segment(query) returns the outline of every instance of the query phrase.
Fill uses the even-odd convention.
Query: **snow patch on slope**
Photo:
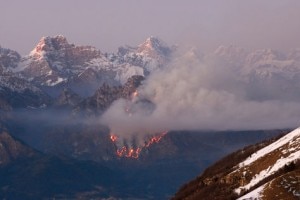
[[[241,197],[236,200],[260,200],[261,198],[261,194],[263,191],[266,185],[267,184],[265,184],[261,186],[252,191]]]
[[[249,165],[260,158],[286,144],[291,141],[292,141],[292,139],[296,137],[300,137],[300,128],[297,128],[297,129],[291,132],[278,140],[270,145],[260,150],[253,154],[244,161],[238,165],[240,166],[238,167],[242,167],[246,165]]]
[[[53,82],[52,80],[47,80],[46,82],[47,86],[54,86],[62,82],[68,80],[60,77],[58,77],[56,81]]]
[[[271,144],[253,154],[244,161],[238,165],[238,169],[233,172],[234,173],[241,170],[246,170],[242,173],[248,173],[247,167],[251,167],[254,162],[258,162],[259,159],[263,157],[267,157],[269,153],[273,152],[279,149],[281,152],[281,157],[277,159],[275,163],[267,168],[261,171],[252,178],[248,184],[239,187],[234,191],[239,194],[243,191],[248,190],[252,187],[256,185],[266,178],[277,172],[278,170],[291,163],[295,161],[300,159],[300,127]],[[279,147],[282,147],[287,144],[289,148],[282,148],[283,150]],[[287,154],[289,156],[284,156]]]
[[[285,165],[289,164],[294,161],[300,158],[300,152],[299,150],[294,153],[292,153],[286,158],[281,158],[277,160],[275,164],[271,167],[271,166],[266,169],[261,171],[259,174],[255,175],[252,179],[247,185],[239,187],[234,191],[239,194],[242,190],[248,190],[260,182],[264,179],[268,177],[276,172],[280,169],[284,167]],[[300,142],[300,140],[297,141]]]

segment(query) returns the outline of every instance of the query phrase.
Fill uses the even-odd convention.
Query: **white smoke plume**
[[[273,94],[273,91],[279,90],[278,84],[270,85],[247,81],[248,79],[242,76],[242,66],[235,66],[209,59],[200,60],[187,57],[181,57],[165,68],[152,74],[148,78],[138,90],[140,95],[131,101],[121,100],[116,101],[101,118],[102,123],[106,124],[110,127],[112,132],[125,138],[138,137],[144,138],[148,133],[155,133],[167,130],[234,130],[265,129],[288,128],[298,126],[300,117],[300,104],[296,98],[284,98],[282,94],[278,93]],[[155,106],[150,110],[142,106],[136,106],[140,99],[149,99]],[[287,97],[295,95],[290,95],[286,92]],[[289,93],[296,92],[292,89]]]

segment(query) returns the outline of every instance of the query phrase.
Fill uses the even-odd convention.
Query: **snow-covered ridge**
[[[292,199],[299,199],[300,195],[300,134],[300,128],[286,134],[286,135],[246,147],[223,158],[207,169],[199,176],[183,186],[173,199],[235,199],[239,200]]]
[[[266,183],[246,194],[238,198],[237,200],[259,200],[266,199],[265,195],[270,195],[271,192],[271,196],[268,196],[268,199],[299,199],[300,197],[300,192],[299,188],[300,182],[300,176],[296,174],[298,173],[296,172],[289,172],[287,173],[275,178],[272,180]]]
[[[27,80],[32,81],[36,84],[50,87],[69,82],[69,81],[82,78],[81,74],[86,74],[91,68],[96,75],[92,76],[100,81],[108,78],[120,84],[124,84],[130,76],[139,75],[143,76],[162,66],[167,59],[165,53],[169,53],[170,49],[164,42],[153,37],[148,38],[145,42],[137,47],[128,47],[123,54],[105,54],[91,46],[78,46],[69,43],[65,37],[61,35],[52,37],[42,37],[38,43],[28,56],[23,57],[16,67],[11,69],[12,72],[22,74]],[[88,80],[84,80],[84,82],[88,82]]]
[[[150,51],[155,51],[159,53],[167,53],[163,51],[169,48],[166,43],[165,43],[161,40],[155,37],[151,36],[152,37],[147,38],[145,42],[138,46],[137,51],[139,53],[143,53],[141,52],[147,53],[145,54],[152,52]]]
[[[300,159],[300,127],[284,136],[278,140],[267,146],[258,151],[250,156],[245,160],[238,165],[236,170],[232,172],[229,176],[235,176],[235,174],[243,174],[243,177],[251,173],[252,177],[249,181],[245,181],[246,183],[235,189],[235,192],[239,194],[242,191],[248,190],[262,181],[266,178],[274,174],[284,167],[288,165],[293,162],[295,162]],[[253,171],[257,170],[257,168],[261,169],[258,174],[253,174]],[[263,159],[264,164],[261,163]],[[271,163],[274,162],[274,158],[276,163]],[[266,164],[269,163],[269,165]]]
[[[236,200],[258,200],[260,199],[262,195],[261,193],[263,192],[264,188],[267,185],[265,184],[261,186],[252,191],[241,197]]]
[[[292,142],[294,138],[297,138],[295,142],[297,141],[300,142],[300,128],[297,128],[297,129],[284,136],[275,142],[260,150],[253,154],[249,157],[243,162],[239,164],[239,167],[243,167],[247,165],[249,165],[258,159],[264,156],[273,151],[286,144]]]
[[[292,153],[287,157],[278,159],[274,165],[267,168],[267,169],[260,171],[260,173],[255,175],[249,183],[236,189],[235,191],[239,194],[242,190],[248,190],[252,187],[259,183],[266,178],[277,172],[280,169],[287,165],[296,160],[299,160],[300,156],[300,149],[296,150],[298,151]],[[297,141],[300,142],[300,140]],[[247,173],[246,170],[245,173]]]

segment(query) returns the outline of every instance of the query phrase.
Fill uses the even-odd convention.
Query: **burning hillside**
[[[124,99],[117,101],[114,105],[119,105],[117,111],[123,113],[119,117],[119,121],[108,125],[111,129],[110,139],[114,144],[116,151],[116,155],[119,157],[132,158],[137,159],[144,148],[148,148],[155,143],[159,143],[162,138],[167,134],[167,131],[162,131],[162,132],[155,130],[148,131],[144,131],[145,128],[143,126],[139,127],[139,123],[134,124],[140,128],[134,127],[133,130],[131,124],[138,118],[142,118],[152,113],[155,107],[152,102],[146,99],[140,97],[138,90],[134,90],[131,94],[129,99]]]
[[[127,140],[123,139],[122,139],[115,134],[112,133],[110,136],[111,141],[113,142],[116,150],[116,155],[119,157],[132,158],[136,159],[139,158],[140,153],[145,149],[148,148],[154,144],[159,143],[164,136],[169,132],[165,131],[164,132],[157,134],[153,136],[149,137],[141,144],[140,145],[135,143],[129,143]]]

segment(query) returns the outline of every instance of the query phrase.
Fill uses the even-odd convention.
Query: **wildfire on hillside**
[[[110,137],[111,140],[114,144],[116,148],[116,155],[119,157],[133,158],[135,159],[139,158],[139,156],[143,149],[148,148],[152,145],[156,143],[159,143],[164,136],[168,133],[168,131],[164,131],[164,132],[158,134],[154,136],[152,136],[147,140],[144,143],[144,144],[138,147],[129,147],[125,145],[124,145],[120,147],[117,144],[119,138],[114,134],[111,134]]]
[[[122,138],[118,137],[118,134],[112,133],[110,135],[110,139],[114,145],[116,150],[116,155],[119,157],[131,158],[135,158],[135,159],[139,158],[140,154],[143,150],[144,149],[148,148],[152,145],[160,142],[162,138],[166,135],[168,131],[166,131],[147,137],[141,144],[141,141],[137,142],[133,142],[133,146],[130,141],[127,141]],[[130,117],[142,115],[149,111],[142,108],[141,109],[141,105],[147,104],[146,109],[149,103],[151,105],[148,101],[142,101],[144,99],[140,99],[138,90],[136,90],[131,94],[131,98],[127,99],[123,108],[126,115],[126,116]],[[144,104],[140,103],[144,102]]]

